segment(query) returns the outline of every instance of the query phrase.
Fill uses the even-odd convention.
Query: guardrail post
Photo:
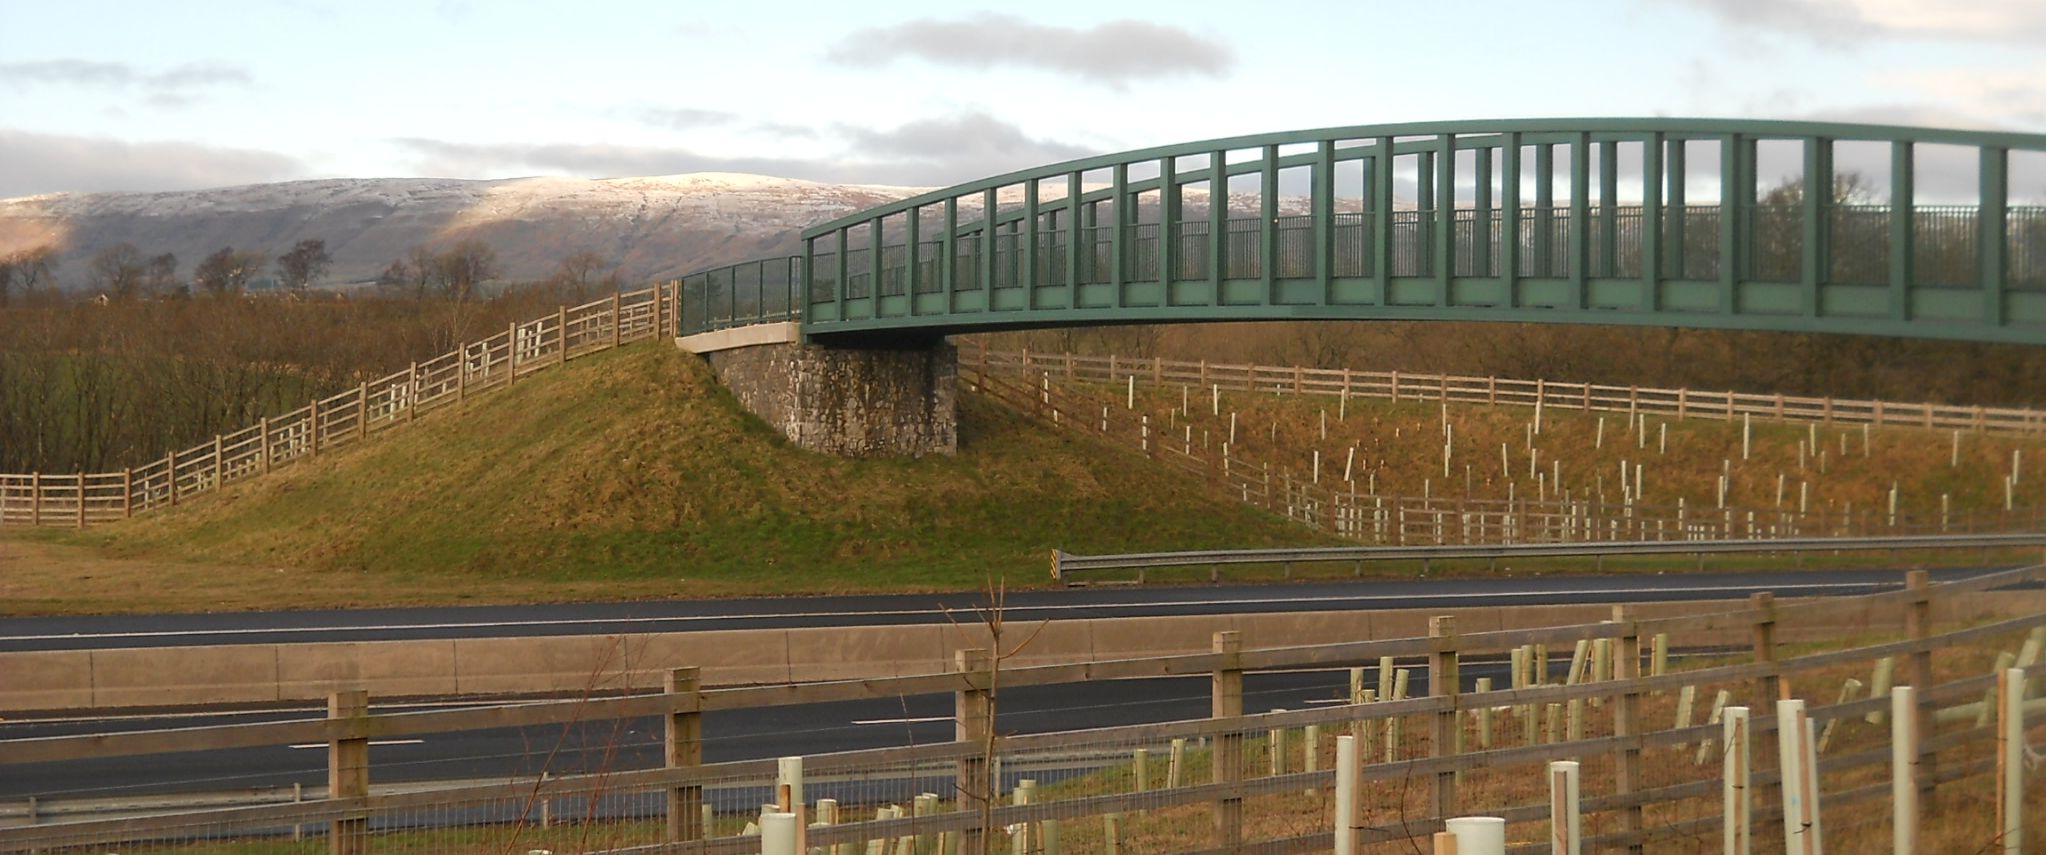
[[[988,649],[958,650],[955,655],[955,671],[961,675],[962,688],[955,693],[955,740],[984,748],[993,729],[991,696],[988,691],[987,677],[994,663]],[[970,755],[958,762],[956,777],[957,802],[961,809],[991,807],[997,795],[990,781],[989,758],[981,755]],[[981,853],[990,829],[975,823],[964,828],[961,833],[961,852],[970,855]]]
[[[1215,718],[1234,718],[1243,715],[1243,674],[1240,667],[1241,635],[1236,631],[1220,631],[1213,635],[1212,650],[1221,657],[1211,679],[1211,715]],[[1217,848],[1232,851],[1240,850],[1242,843],[1243,797],[1239,794],[1226,794],[1217,801],[1214,823]],[[1213,783],[1232,784],[1241,781],[1243,736],[1239,732],[1217,734],[1213,754]]]
[[[671,712],[666,716],[664,730],[664,760],[667,768],[676,769],[700,766],[702,762],[702,715],[700,709],[701,670],[695,667],[673,668],[665,675],[663,689],[669,695],[689,695],[688,711]],[[706,833],[703,815],[703,787],[699,784],[671,786],[667,791],[666,810],[667,842],[674,843],[702,839]]]
[[[362,736],[329,741],[329,799],[364,799],[368,796],[369,780],[368,737]],[[329,837],[329,855],[361,855],[367,851],[367,813],[358,813],[345,818],[331,820]],[[349,690],[332,693],[329,700],[329,718],[333,720],[362,719],[368,716],[368,693],[363,690]],[[364,732],[367,728],[356,728],[357,732]]]
[[[1904,609],[1905,630],[1909,639],[1925,646],[1911,653],[1908,660],[1908,680],[1913,687],[1936,687],[1933,673],[1932,652],[1928,642],[1932,632],[1932,595],[1928,570],[1913,570],[1906,573],[1906,588],[1912,594]],[[1936,799],[1937,755],[1924,747],[1931,734],[1932,717],[1924,707],[1924,699],[1919,697],[1920,707],[1913,716],[1916,726],[1916,742],[1920,747],[1916,759],[1916,785],[1921,809],[1933,807]]]
[[[1611,658],[1612,678],[1626,686],[1626,690],[1614,699],[1613,732],[1616,737],[1634,737],[1640,734],[1640,691],[1634,686],[1640,678],[1641,649],[1639,631],[1630,605],[1615,605],[1612,610],[1612,621],[1624,631],[1615,641],[1616,650]],[[1643,780],[1640,747],[1635,743],[1622,743],[1615,764],[1615,793],[1622,798],[1632,795]],[[1620,833],[1637,833],[1643,830],[1643,808],[1639,803],[1619,808]],[[1638,837],[1627,845],[1627,852],[1640,853],[1645,847]]]
[[[1435,713],[1431,738],[1431,755],[1438,758],[1455,756],[1461,752],[1460,714],[1457,708],[1457,697],[1460,692],[1460,672],[1453,617],[1444,615],[1431,618],[1429,634],[1433,647],[1429,655],[1429,687],[1431,695],[1449,699],[1447,706]],[[1437,772],[1432,791],[1434,817],[1448,818],[1457,812],[1457,773],[1453,771]]]

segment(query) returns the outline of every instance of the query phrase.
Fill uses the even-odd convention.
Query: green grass
[[[10,535],[18,547],[89,557],[92,573],[11,575],[4,593],[14,612],[318,606],[976,588],[997,577],[1012,587],[1047,584],[1050,549],[1089,552],[1320,544],[1319,535],[1210,493],[1202,483],[1091,439],[1049,430],[977,394],[961,395],[959,455],[857,462],[802,451],[738,408],[700,360],[667,347],[638,346],[582,359],[370,442],[130,522],[76,532],[44,530]],[[122,568],[137,561],[212,569],[141,580]]]

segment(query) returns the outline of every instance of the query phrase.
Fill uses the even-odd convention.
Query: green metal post
[[[1553,262],[1553,239],[1555,225],[1553,191],[1553,161],[1554,145],[1545,143],[1535,146],[1535,170],[1537,177],[1535,203],[1535,239],[1533,248],[1535,268],[1539,277],[1557,277]]]
[[[942,232],[940,243],[940,281],[947,312],[958,311],[957,294],[958,287],[957,262],[958,200],[957,196],[948,196],[944,202]]]
[[[1506,306],[1515,307],[1520,305],[1517,285],[1520,273],[1522,211],[1521,206],[1521,145],[1519,132],[1509,132],[1504,135],[1501,169],[1502,210],[1501,267],[1499,274],[1505,286]]]
[[[1065,204],[1066,218],[1065,234],[1067,249],[1063,275],[1066,295],[1065,308],[1076,308],[1080,307],[1080,254],[1082,250],[1081,239],[1085,232],[1082,227],[1081,217],[1082,205],[1082,173],[1076,171],[1068,173]],[[1091,256],[1092,248],[1091,240],[1085,249]]]
[[[905,214],[906,265],[905,286],[907,297],[907,314],[913,316],[917,313],[917,305],[921,275],[921,232],[920,227],[921,207],[912,207]]]
[[[1491,245],[1491,215],[1493,206],[1492,189],[1492,158],[1494,149],[1489,146],[1473,149],[1474,161],[1474,195],[1472,241],[1472,253],[1473,263],[1470,275],[1481,277],[1493,276]]]
[[[1039,245],[1039,179],[1033,178],[1026,180],[1024,187],[1023,234],[1020,261],[1019,277],[1024,287],[1026,309],[1037,309],[1036,292],[1038,283],[1037,268]]]
[[[1910,290],[1915,256],[1915,163],[1913,143],[1905,140],[1891,143],[1891,166],[1889,241],[1889,275],[1890,317],[1897,321],[1909,321],[1912,315]]]
[[[1268,144],[1264,147],[1260,179],[1260,221],[1259,228],[1261,263],[1259,267],[1262,283],[1262,303],[1266,305],[1277,303],[1276,286],[1278,255],[1276,219],[1278,215],[1278,146]]]
[[[1719,254],[1720,314],[1727,318],[1733,317],[1738,309],[1737,290],[1747,254],[1741,237],[1746,233],[1740,226],[1747,200],[1752,196],[1752,181],[1746,177],[1745,165],[1753,162],[1749,152],[1753,142],[1736,133],[1721,139],[1720,154],[1721,165],[1720,174]],[[1744,180],[1748,189],[1742,192]]]
[[[1978,231],[1978,249],[1980,253],[1979,275],[1984,301],[1984,322],[1998,328],[2005,324],[2005,300],[2007,252],[2006,234],[2008,199],[2008,149],[1996,146],[1983,146],[1980,150],[1979,180],[1980,184]]]
[[[807,327],[814,314],[811,308],[812,283],[810,279],[814,269],[814,238],[807,238],[802,241],[802,251],[800,267],[801,283],[792,293],[789,309],[796,311],[800,299],[801,311],[799,318],[799,327]],[[661,292],[657,290],[655,294],[656,310],[658,310]]]
[[[1571,146],[1570,252],[1570,272],[1575,294],[1573,307],[1579,309],[1588,308],[1589,290],[1587,286],[1590,258],[1589,160],[1590,134],[1579,132]]]
[[[1660,310],[1660,260],[1662,205],[1661,193],[1664,179],[1662,172],[1663,135],[1656,132],[1643,141],[1643,196],[1641,207],[1640,263],[1643,291],[1639,305],[1643,310],[1651,312]]]
[[[1335,189],[1334,175],[1335,167],[1333,140],[1322,140],[1317,147],[1315,164],[1313,168],[1314,186],[1312,193],[1314,208],[1313,214],[1314,236],[1314,276],[1317,283],[1320,303],[1325,305],[1331,302],[1331,292],[1335,269],[1334,261]]]
[[[987,188],[982,195],[982,216],[979,233],[979,245],[976,261],[986,309],[992,312],[996,307],[994,302],[995,276],[995,265],[999,244],[996,228],[998,205],[996,188]]]
[[[1612,140],[1598,143],[1599,159],[1599,263],[1598,275],[1602,277],[1614,277],[1618,275],[1617,254],[1618,245],[1617,232],[1618,209],[1617,188],[1618,169],[1617,158],[1617,143]]]
[[[1456,165],[1455,161],[1456,137],[1452,134],[1442,134],[1437,156],[1440,160],[1436,170],[1436,216],[1439,232],[1435,237],[1434,250],[1436,265],[1435,278],[1439,285],[1436,291],[1436,306],[1450,305],[1450,284],[1456,274],[1454,263],[1456,238],[1454,225],[1456,209],[1455,180]]]
[[[870,220],[869,294],[870,300],[870,317],[877,318],[881,317],[882,307],[882,279],[884,272],[883,258],[885,245],[885,237],[883,223],[884,217],[876,216]]]
[[[1128,226],[1135,214],[1136,206],[1132,204],[1128,188],[1128,164],[1119,162],[1112,169],[1112,184],[1113,200],[1111,211],[1114,221],[1111,233],[1111,245],[1110,260],[1112,269],[1109,279],[1114,297],[1113,305],[1120,309],[1125,303],[1124,287],[1125,283],[1125,249],[1127,241]]]
[[[1667,278],[1687,279],[1687,259],[1686,240],[1688,213],[1686,191],[1687,172],[1686,163],[1686,139],[1680,137],[1667,140],[1666,145],[1665,167],[1667,174],[1666,202],[1669,213],[1663,226]]]
[[[1801,215],[1800,280],[1803,301],[1802,312],[1807,317],[1818,317],[1820,308],[1820,286],[1829,278],[1826,261],[1825,242],[1832,190],[1832,177],[1830,165],[1831,141],[1824,138],[1808,137],[1803,140],[1804,184]]]
[[[1161,304],[1172,305],[1171,284],[1177,279],[1177,268],[1181,197],[1175,157],[1167,156],[1159,160],[1159,193],[1158,255],[1159,277],[1162,293]]]
[[[1371,175],[1370,210],[1373,227],[1373,304],[1381,306],[1387,305],[1389,293],[1389,281],[1393,267],[1394,201],[1394,140],[1389,135],[1377,138],[1375,146],[1376,153],[1370,164]]]
[[[1435,158],[1433,152],[1424,152],[1415,153],[1416,171],[1415,252],[1417,256],[1415,262],[1416,272],[1422,275],[1440,275],[1439,269],[1431,269],[1437,262],[1433,232],[1438,230],[1439,215],[1434,176]]]
[[[849,286],[848,251],[848,226],[835,230],[836,255],[834,261],[836,282],[835,287],[838,303],[838,318],[843,321],[850,317],[847,305]]]
[[[1209,278],[1212,291],[1210,298],[1212,305],[1221,305],[1222,282],[1224,278],[1225,242],[1227,228],[1228,180],[1226,161],[1227,151],[1212,152],[1209,167]]]

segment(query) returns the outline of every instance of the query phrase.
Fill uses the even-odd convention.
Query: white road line
[[[368,744],[372,746],[383,746],[400,745],[423,744],[424,740],[420,739],[396,739],[394,740],[371,740]],[[301,744],[290,744],[288,748],[301,750],[318,749],[324,749],[329,747],[328,743],[305,743]]]
[[[937,722],[951,722],[955,720],[952,716],[939,716],[935,717],[885,719],[867,720],[852,720],[851,725],[880,725],[926,723]]]
[[[896,609],[888,610],[753,613],[747,614],[461,622],[422,624],[343,625],[316,627],[267,627],[22,635],[0,636],[0,641],[33,641],[211,636],[319,634],[339,632],[370,632],[654,624],[811,618],[864,618],[939,615],[938,609]],[[1898,582],[1813,582],[1790,585],[1702,585],[1654,588],[1590,588],[1555,590],[1531,589],[1495,591],[1398,594],[1361,594],[1341,597],[1307,596],[1149,602],[1121,602],[1010,606],[1004,610],[1012,616],[1051,612],[1092,611],[1127,608],[1186,609],[1226,606],[1270,606],[1311,603],[1398,602],[1421,600],[1459,600],[1542,595],[1679,594],[1744,593],[1767,589],[1778,593],[1849,588],[1898,588]],[[961,610],[979,611],[978,605]]]

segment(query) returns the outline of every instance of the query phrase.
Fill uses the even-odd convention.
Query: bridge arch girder
[[[800,316],[806,339],[824,342],[1086,324],[1305,319],[1453,320],[1622,324],[1867,334],[2046,344],[2046,206],[2011,205],[2011,156],[2046,159],[2046,136],[1853,124],[1696,119],[1538,119],[1361,126],[1242,136],[1090,157],[967,182],[806,229],[801,254],[685,276],[697,329]],[[1916,166],[1921,146],[1971,153],[1978,179],[1970,204],[1921,204]],[[1836,156],[1843,142],[1886,148],[1884,196],[1838,196]],[[1763,151],[1795,154],[1801,177],[1764,195],[1757,187]]]

